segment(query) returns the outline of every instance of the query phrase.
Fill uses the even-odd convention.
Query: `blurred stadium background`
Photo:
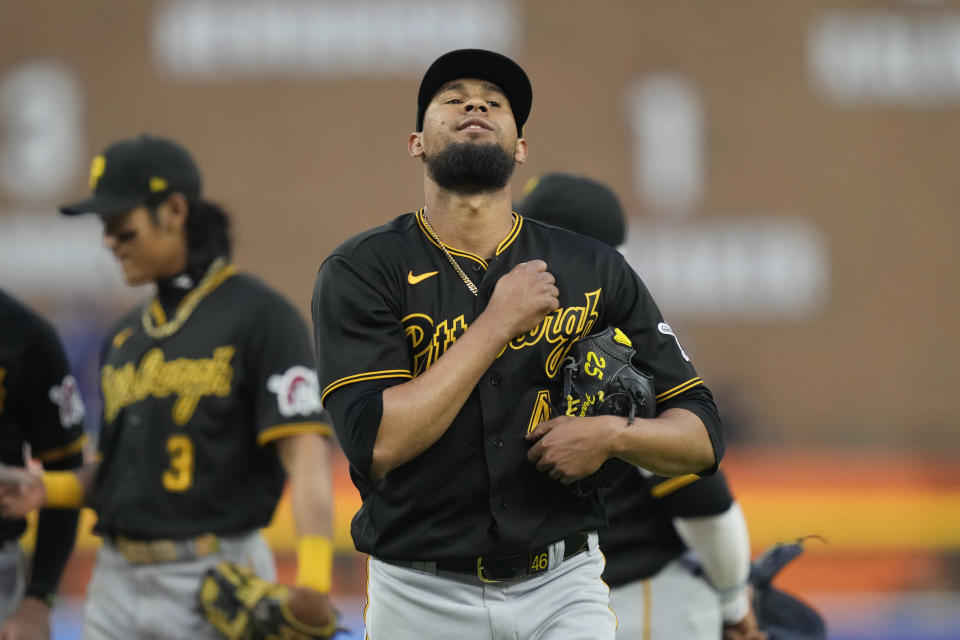
[[[532,152],[515,185],[548,171],[580,172],[613,185],[631,214],[627,256],[645,279],[717,397],[729,436],[725,467],[750,524],[755,554],[770,544],[811,534],[822,536],[778,581],[824,611],[833,640],[960,639],[960,409],[953,386],[958,377],[960,192],[960,3],[933,0],[654,1],[464,0],[38,0],[0,3],[0,285],[54,320],[68,348],[96,432],[98,344],[107,323],[150,291],[125,289],[101,244],[97,220],[60,220],[55,205],[85,192],[89,158],[114,138],[149,132],[178,139],[193,151],[205,173],[206,193],[233,212],[238,263],[282,290],[308,318],[311,287],[319,263],[343,238],[421,205],[421,167],[406,154],[420,74],[437,55],[454,47],[481,46],[509,54],[523,64],[534,82],[534,107],[525,132]],[[336,597],[358,635],[365,588],[365,558],[353,550],[348,525],[358,501],[340,454],[335,457],[337,526]],[[94,515],[88,513],[57,604],[55,639],[75,638],[83,595],[98,540],[88,532]],[[269,532],[284,577],[293,574],[289,505],[283,503]]]

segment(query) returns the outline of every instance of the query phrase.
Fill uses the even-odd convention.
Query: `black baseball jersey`
[[[81,452],[86,440],[83,430],[84,409],[76,381],[70,373],[67,358],[54,328],[45,320],[0,290],[0,462],[7,465],[24,466],[23,443],[29,443],[33,457],[52,465],[76,457]],[[27,523],[22,519],[14,521],[0,519],[0,540],[17,539],[23,532]]]
[[[312,348],[302,319],[286,300],[258,280],[229,265],[212,271],[181,300],[169,320],[157,298],[123,318],[107,336],[100,375],[104,406],[100,441],[101,465],[95,483],[94,506],[98,513],[97,530],[103,534],[147,538],[179,538],[205,533],[230,534],[265,526],[271,519],[285,481],[285,471],[271,441],[302,432],[332,433],[320,404]]]
[[[603,576],[605,582],[611,586],[616,586],[653,576],[672,560],[686,551],[687,547],[678,534],[673,524],[673,518],[686,518],[718,515],[728,510],[732,504],[732,498],[723,473],[719,470],[713,475],[705,477],[690,475],[668,478],[657,476],[645,476],[638,471],[633,471],[615,486],[603,491],[609,518],[609,526],[599,530],[600,545],[607,561]]]
[[[659,401],[678,403],[696,396],[703,383],[678,344],[643,283],[618,253],[600,242],[514,214],[514,225],[490,260],[448,246],[449,251],[480,292],[475,298],[425,229],[421,211],[400,216],[388,224],[352,238],[335,250],[320,267],[314,294],[313,309],[321,390],[363,502],[351,525],[356,549],[389,559],[424,560],[479,554],[520,552],[605,523],[604,511],[598,495],[582,499],[528,462],[525,434],[552,415],[562,392],[561,368],[565,356],[575,340],[611,324],[624,330],[655,377]],[[426,371],[483,311],[498,279],[519,263],[542,258],[557,281],[560,306],[531,331],[510,341],[482,378],[445,434],[422,454],[373,483],[368,476],[379,416],[363,420],[364,412],[378,411],[379,389],[404,382]],[[723,446],[713,401],[689,403],[707,425],[719,461]]]

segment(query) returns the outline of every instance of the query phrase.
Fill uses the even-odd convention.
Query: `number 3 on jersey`
[[[192,485],[194,462],[194,446],[191,439],[185,435],[171,435],[167,441],[167,450],[170,456],[170,467],[163,473],[163,484],[166,490],[172,492],[182,492],[188,490]]]

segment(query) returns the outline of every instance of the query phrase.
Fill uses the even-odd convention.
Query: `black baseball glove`
[[[629,338],[614,326],[590,335],[575,343],[567,357],[564,368],[564,414],[572,416],[618,415],[627,417],[631,425],[635,417],[649,418],[655,415],[655,396],[652,376],[637,369],[631,361],[635,353]],[[579,496],[590,495],[596,488],[612,486],[633,468],[630,464],[617,458],[607,459],[596,472],[572,484],[572,490]]]
[[[768,634],[769,640],[826,640],[826,628],[823,619],[812,607],[793,596],[772,586],[773,578],[790,562],[802,553],[804,538],[795,542],[778,544],[768,549],[751,564],[749,581],[753,587],[753,608],[760,629]]]
[[[330,620],[322,626],[313,626],[298,619],[291,611],[291,596],[295,589],[261,579],[248,568],[231,562],[224,561],[209,569],[203,579],[198,596],[200,609],[211,624],[223,637],[232,640],[327,640],[334,637],[341,630],[337,625],[337,616],[334,611]],[[314,592],[316,596],[322,598],[318,592]]]

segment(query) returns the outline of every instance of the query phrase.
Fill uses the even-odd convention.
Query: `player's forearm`
[[[298,536],[297,551],[297,572],[296,585],[308,587],[322,593],[328,593],[332,585],[332,560],[333,556],[332,535],[332,481],[329,466],[329,454],[327,441],[317,434],[309,433],[282,438],[277,443],[278,453],[290,477],[290,496],[295,525]]]
[[[383,391],[383,411],[374,447],[370,475],[375,480],[380,479],[393,469],[420,455],[444,434],[459,412],[482,376],[502,350],[509,338],[492,318],[481,315],[446,351],[429,369],[412,380]]]
[[[286,437],[277,441],[278,453],[288,473],[290,480],[290,499],[297,534],[301,536],[314,535],[328,538],[332,536],[332,484],[329,462],[328,443],[320,435],[310,433]]]
[[[640,420],[629,426],[625,425],[625,419],[612,416],[608,418],[624,421],[622,428],[618,429],[611,445],[613,455],[662,476],[673,476],[699,472],[712,466],[715,461],[713,446],[703,423],[697,415],[684,409],[674,408],[665,411],[656,418]]]
[[[50,604],[55,593],[68,558],[74,546],[78,520],[78,511],[71,509],[41,509],[38,518],[35,552],[33,556],[29,583],[27,587],[27,594],[38,598]]]
[[[36,534],[35,551],[32,557],[32,565],[26,590],[26,594],[51,605],[64,568],[74,546],[79,516],[79,512],[77,508],[57,509],[44,508],[39,511]],[[66,458],[47,463],[47,469],[52,472],[75,472],[82,468],[83,456],[79,452]]]
[[[733,503],[728,510],[718,515],[687,518],[674,518],[674,525],[679,535],[700,561],[706,576],[721,595],[721,606],[725,623],[737,623],[746,615],[748,607],[746,588],[750,562],[750,546],[748,530],[741,508],[737,503]]]

